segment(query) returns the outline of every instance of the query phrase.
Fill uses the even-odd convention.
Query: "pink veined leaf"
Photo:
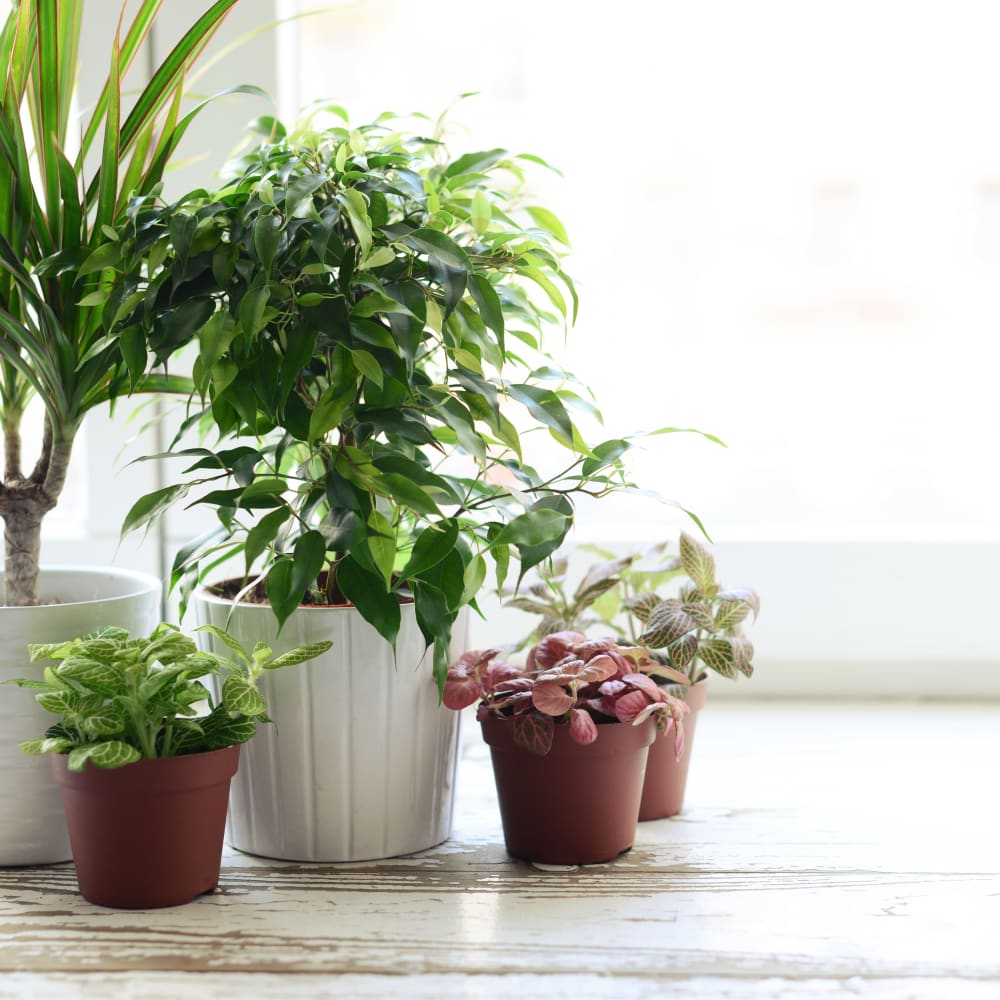
[[[606,715],[613,715],[613,703],[611,712],[608,710],[602,698],[590,698],[581,703],[593,712]]]
[[[507,715],[523,713],[533,710],[533,706],[531,692],[526,690],[515,692],[504,696],[494,703],[498,708],[502,708]]]
[[[643,691],[636,690],[625,694],[616,700],[614,714],[621,722],[632,722],[650,701]]]
[[[684,754],[685,742],[684,730],[682,721],[677,720],[676,724],[674,746],[675,756],[678,763]]]
[[[598,730],[596,724],[588,712],[575,707],[570,714],[569,727],[569,735],[577,744],[587,745],[597,740]]]
[[[520,668],[505,662],[490,663],[483,676],[483,686],[486,691],[494,690],[499,684],[514,678],[520,677],[522,672]]]
[[[526,662],[528,670],[545,669],[552,667],[572,651],[573,646],[586,638],[583,634],[575,631],[565,630],[547,635],[528,651]]]
[[[600,694],[606,697],[615,697],[626,690],[626,686],[622,680],[618,679],[610,679],[601,684],[598,690]]]
[[[631,673],[626,675],[622,678],[622,682],[637,688],[645,693],[648,697],[654,701],[660,701],[664,700],[665,694],[652,678],[644,674]]]
[[[484,650],[470,650],[462,654],[454,668],[467,673],[476,678],[492,659],[499,654],[500,650],[496,648]]]
[[[453,668],[448,674],[443,688],[442,701],[446,708],[459,711],[473,704],[483,693],[482,685],[478,679]]]
[[[549,716],[556,717],[563,715],[575,704],[575,698],[559,684],[548,682],[550,683],[535,683],[532,692],[532,702],[539,711]]]
[[[632,720],[632,725],[637,726],[649,719],[654,713],[657,717],[656,722],[658,730],[660,728],[665,707],[662,703],[657,702],[647,704]]]
[[[619,672],[619,664],[607,653],[597,655],[588,661],[579,672],[579,679],[584,683],[597,683],[616,676]]]
[[[528,752],[538,756],[544,756],[550,751],[554,736],[555,723],[552,717],[531,713],[518,716],[514,719],[512,736],[515,744]]]
[[[573,649],[575,654],[584,660],[588,660],[601,653],[604,653],[614,648],[616,643],[613,637],[600,637],[598,638],[586,639],[577,643]]]
[[[518,677],[515,677],[501,682],[492,687],[491,693],[496,694],[500,694],[523,691],[528,691],[533,688],[534,683],[530,678]]]

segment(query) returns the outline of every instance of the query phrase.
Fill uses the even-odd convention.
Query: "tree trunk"
[[[9,606],[29,606],[38,604],[37,586],[39,570],[40,538],[42,513],[29,512],[5,513],[5,553],[4,590],[5,604]]]
[[[43,452],[31,477],[9,474],[0,488],[0,513],[5,523],[4,603],[9,606],[32,606],[38,604],[38,585],[41,525],[44,515],[55,506],[64,486],[73,441],[54,442],[47,420]]]

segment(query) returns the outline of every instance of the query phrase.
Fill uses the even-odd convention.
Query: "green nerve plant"
[[[212,751],[248,741],[255,735],[257,722],[268,722],[266,701],[257,684],[264,672],[306,662],[329,650],[331,643],[324,642],[296,648],[276,657],[263,642],[248,652],[235,638],[211,625],[201,627],[222,639],[232,656],[225,657],[198,650],[195,641],[170,624],[162,623],[147,637],[131,637],[126,630],[111,626],[65,642],[29,646],[31,660],[55,661],[44,669],[43,679],[23,678],[5,682],[35,691],[38,705],[60,718],[42,737],[19,744],[22,751],[33,755],[67,753],[69,770],[81,772],[88,762],[105,769],[117,768],[142,759],[158,759]],[[214,678],[217,696],[202,682],[202,678]]]
[[[144,65],[147,38],[164,0],[142,0],[128,24],[122,15],[116,35],[108,41],[110,63],[106,82],[94,106],[78,121],[73,114],[81,24],[84,12],[83,0],[15,0],[0,32],[0,404],[6,463],[0,491],[0,514],[5,520],[6,556],[4,578],[7,604],[36,604],[40,529],[43,516],[56,505],[65,481],[73,443],[85,414],[126,390],[147,391],[176,388],[179,383],[150,373],[136,363],[138,329],[118,322],[134,305],[112,290],[109,267],[117,256],[117,231],[131,197],[154,192],[177,145],[197,110],[181,115],[181,98],[186,74],[236,0],[219,0],[209,5],[157,68],[131,105],[123,101],[122,84],[132,64]],[[45,411],[41,452],[31,469],[22,461],[21,427],[27,404],[37,394]]]
[[[210,506],[221,524],[177,554],[172,577],[184,596],[226,558],[242,553],[242,572],[228,593],[268,599],[280,623],[301,603],[350,603],[391,643],[400,627],[400,600],[413,599],[422,634],[435,648],[435,675],[443,684],[451,628],[461,608],[473,604],[493,565],[500,584],[516,556],[522,573],[557,549],[572,524],[574,494],[598,495],[627,484],[621,461],[630,441],[617,438],[589,445],[572,413],[595,410],[543,349],[542,332],[575,317],[576,293],[559,260],[566,233],[550,211],[519,199],[526,162],[539,160],[494,149],[455,156],[431,121],[431,136],[405,131],[392,115],[353,129],[339,107],[337,125],[288,133],[279,122],[263,120],[266,139],[241,160],[236,177],[214,197],[198,191],[172,205],[137,201],[121,240],[121,294],[138,305],[118,322],[147,330],[149,350],[162,361],[187,337],[198,343],[193,378],[206,411],[199,417],[222,436],[220,446],[179,449],[190,461],[186,479],[142,498],[128,515],[125,531],[141,527],[176,500]],[[527,457],[540,432],[560,458],[553,472],[539,472]]]

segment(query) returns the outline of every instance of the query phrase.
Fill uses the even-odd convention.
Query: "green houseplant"
[[[649,676],[650,655],[643,648],[619,646],[612,638],[588,638],[576,631],[549,633],[529,650],[524,667],[497,660],[498,649],[467,652],[449,671],[444,690],[444,705],[459,711],[478,701],[477,715],[491,752],[506,845],[512,855],[543,863],[578,864],[608,861],[633,845],[648,751],[658,729],[665,734],[673,731],[678,754],[683,750],[685,702],[669,694]]]
[[[453,628],[491,576],[502,584],[514,563],[522,574],[559,547],[572,523],[574,494],[598,495],[627,484],[621,460],[631,443],[620,437],[588,445],[575,412],[594,413],[586,394],[547,355],[541,334],[574,318],[576,293],[560,262],[567,236],[551,212],[523,198],[524,169],[537,159],[494,149],[455,155],[438,124],[420,120],[421,131],[408,131],[392,115],[354,129],[334,107],[335,125],[289,131],[271,118],[260,123],[267,136],[237,164],[234,178],[216,195],[194,192],[170,206],[149,200],[132,214],[132,230],[122,237],[122,282],[142,298],[119,322],[144,328],[151,355],[166,360],[186,338],[198,344],[192,375],[203,407],[189,419],[218,433],[220,444],[177,450],[190,462],[185,479],[144,498],[131,510],[124,530],[140,528],[178,500],[215,510],[219,525],[178,553],[172,578],[185,597],[229,555],[242,558],[233,578],[198,597],[201,617],[274,642],[282,625],[315,639],[318,620],[354,621],[337,649],[367,642],[349,686],[392,685],[409,721],[395,725],[349,706],[340,733],[359,728],[381,748],[400,738],[385,756],[386,773],[362,783],[346,774],[340,784],[371,788],[371,804],[356,801],[331,810],[337,818],[347,811],[374,830],[370,837],[312,832],[300,843],[282,833],[283,815],[324,812],[310,784],[268,775],[265,783],[295,792],[298,800],[266,806],[267,793],[257,788],[255,827],[274,835],[247,848],[271,856],[334,860],[418,850],[447,836],[454,757],[455,718],[440,712],[429,672],[412,670],[428,647],[439,688],[453,656]],[[309,671],[310,704],[294,712],[319,711],[317,733],[342,699],[343,679]],[[404,836],[387,835],[386,801],[398,801]],[[340,744],[320,756],[331,763],[367,751]],[[418,728],[437,750],[407,746]],[[242,811],[234,807],[231,829],[241,845]],[[410,758],[422,763],[419,777],[401,765]],[[543,471],[532,461],[532,446],[549,464]],[[413,820],[437,802],[426,822]]]
[[[0,30],[0,416],[4,441],[4,468],[0,491],[0,512],[5,529],[4,600],[0,621],[7,649],[19,649],[30,639],[62,639],[108,621],[133,629],[150,630],[158,618],[158,581],[121,571],[39,571],[40,525],[63,491],[74,442],[87,413],[108,405],[118,394],[178,388],[180,383],[146,368],[138,331],[113,322],[128,305],[128,296],[113,293],[110,270],[118,255],[118,232],[131,198],[155,190],[194,114],[180,109],[185,77],[236,0],[212,2],[138,90],[125,78],[149,66],[147,39],[163,0],[144,0],[132,6],[100,53],[110,52],[106,84],[79,120],[74,110],[81,25],[85,9],[82,0],[27,0],[10,4]],[[35,762],[6,750],[0,763],[0,865],[62,861],[70,855],[57,794]],[[21,426],[33,397],[44,414],[39,455],[23,455]],[[39,718],[12,713],[0,719],[7,733],[34,732]],[[0,657],[0,680],[19,669],[15,658]]]
[[[177,905],[214,888],[218,880],[229,783],[236,770],[241,745],[254,737],[258,721],[268,721],[266,703],[257,685],[264,672],[304,662],[327,651],[328,644],[299,648],[276,657],[263,644],[249,652],[224,631],[216,632],[230,656],[225,657],[198,650],[195,641],[163,623],[148,636],[132,638],[126,630],[111,626],[66,642],[30,645],[30,659],[56,662],[44,669],[44,679],[19,678],[9,682],[35,691],[39,706],[60,719],[42,737],[21,743],[20,749],[29,755],[53,754],[53,772],[61,788],[81,892],[90,901],[104,905],[131,908]],[[218,701],[202,681],[208,677],[217,680]]]

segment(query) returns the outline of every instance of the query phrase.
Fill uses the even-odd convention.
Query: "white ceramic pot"
[[[39,582],[40,605],[29,607],[0,607],[0,681],[42,673],[43,664],[30,664],[27,651],[29,643],[57,642],[74,638],[104,626],[120,626],[135,634],[148,634],[159,621],[160,581],[143,573],[107,568],[43,568]],[[44,864],[70,860],[71,854],[60,794],[52,777],[49,759],[25,755],[17,749],[20,742],[41,737],[57,718],[36,705],[32,691],[11,686],[0,687],[0,866]]]
[[[351,607],[301,607],[288,618],[278,639],[275,619],[269,606],[243,604],[236,606],[203,590],[195,598],[199,623],[225,628],[250,650],[260,640],[277,652],[329,639],[334,648],[313,661],[267,673],[260,681],[273,725],[262,724],[253,740],[244,746],[239,768],[231,787],[228,839],[231,846],[249,853],[286,860],[340,862],[392,857],[424,850],[447,839],[451,830],[460,715],[441,706],[412,603],[403,605],[396,659],[389,644]],[[455,630],[453,648],[460,653],[465,641],[467,614],[463,613]],[[225,646],[205,632],[201,638],[213,651],[226,654]]]

